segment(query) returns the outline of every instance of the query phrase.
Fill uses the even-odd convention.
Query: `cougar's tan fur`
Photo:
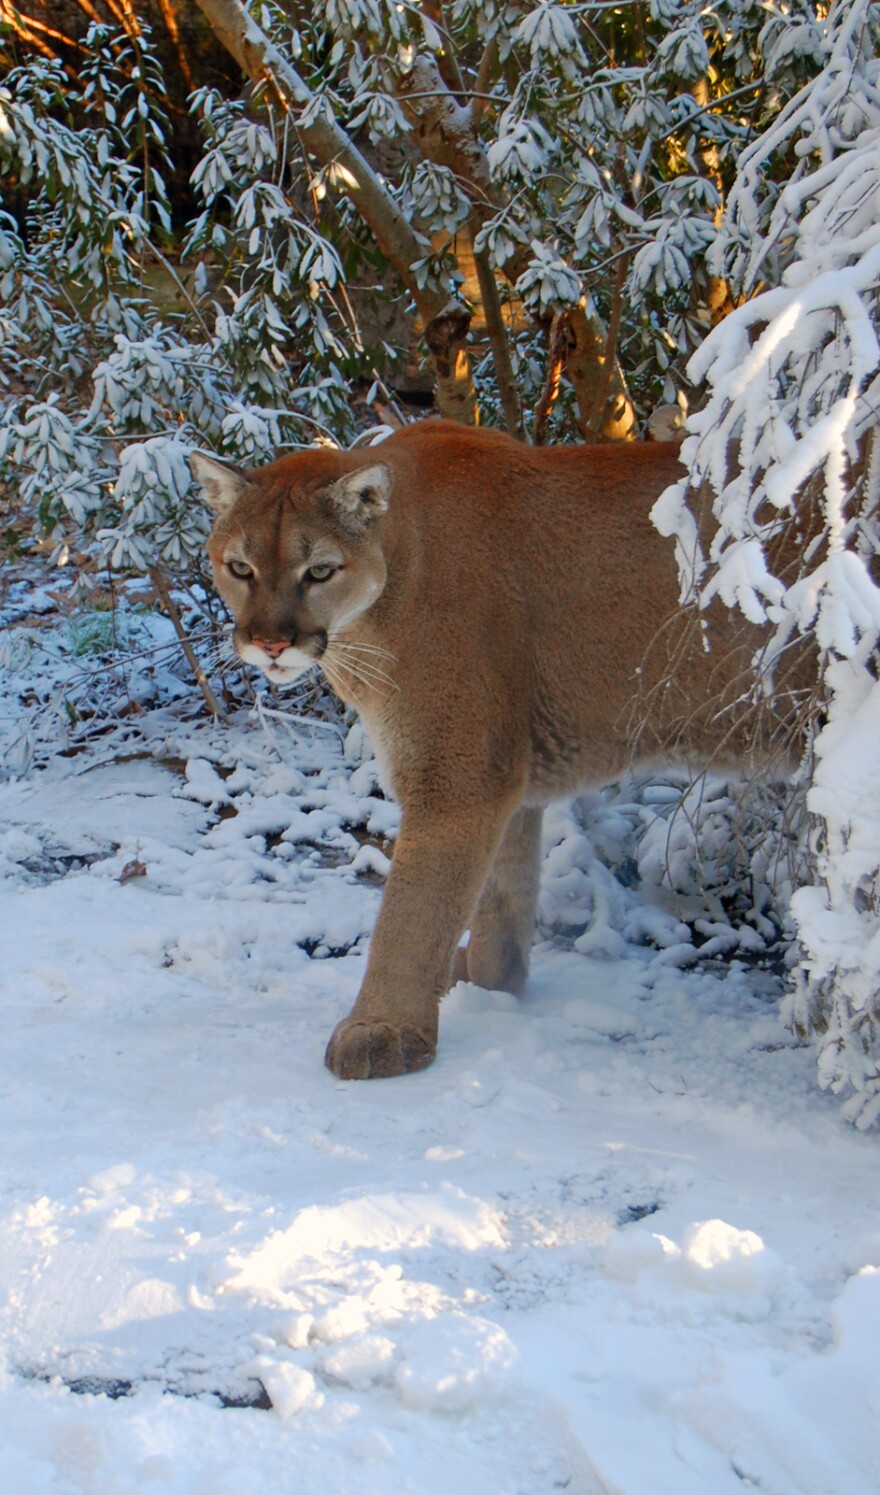
[[[698,627],[682,629],[674,548],[651,524],[649,509],[666,486],[683,475],[676,449],[650,444],[533,449],[495,432],[426,420],[365,451],[299,451],[246,474],[196,454],[192,467],[218,517],[208,544],[217,588],[233,614],[237,652],[282,684],[317,662],[338,694],[357,708],[370,733],[383,772],[402,806],[402,823],[359,997],[330,1040],[325,1061],[340,1077],[363,1078],[422,1068],[436,1054],[439,1002],[456,973],[488,988],[521,991],[527,972],[537,887],[541,806],[617,774],[636,758],[733,756],[749,749],[737,712],[759,635],[722,615],[714,619],[707,653]],[[469,925],[469,944],[455,954]]]

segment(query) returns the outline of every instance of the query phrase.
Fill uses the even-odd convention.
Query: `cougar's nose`
[[[260,648],[272,658],[277,658],[284,650],[290,646],[288,641],[283,640],[271,642],[255,636],[251,640],[255,646]]]

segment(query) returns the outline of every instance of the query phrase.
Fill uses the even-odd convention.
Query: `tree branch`
[[[557,313],[552,320],[548,336],[548,360],[543,388],[536,408],[533,429],[533,442],[535,446],[545,445],[549,418],[558,397],[560,382],[567,355],[567,328],[566,313]]]
[[[425,157],[454,171],[473,205],[469,226],[473,235],[506,201],[491,175],[483,146],[476,132],[472,107],[462,107],[446,88],[434,59],[419,55],[409,73],[398,84],[397,93],[412,125],[413,136]],[[611,351],[606,370],[602,354],[609,344],[609,334],[590,298],[580,307],[571,308],[564,320],[571,335],[565,339],[566,355],[563,368],[574,387],[579,410],[579,423],[583,433],[592,430],[598,389],[605,388],[599,433],[603,439],[616,439],[633,434],[635,419],[625,380],[616,355],[616,336],[610,341]],[[504,402],[504,381],[513,376],[506,344],[506,332],[499,316],[496,328],[499,344],[495,370]],[[518,246],[503,267],[503,275],[514,284],[530,263],[529,248]],[[539,426],[540,431],[557,396],[555,387]],[[507,425],[514,417],[512,404],[504,405]],[[491,306],[486,309],[489,338]],[[517,404],[516,426],[522,427]]]
[[[585,424],[584,437],[586,441],[596,442],[603,433],[607,422],[607,406],[611,389],[612,375],[616,362],[616,351],[622,312],[622,297],[627,261],[622,257],[617,264],[612,306],[593,408]]]
[[[473,91],[471,95],[472,117],[476,128],[484,112],[489,93],[489,81],[497,60],[497,44],[494,36],[489,41],[481,58]]]
[[[410,292],[425,326],[426,341],[431,348],[431,325],[440,317],[443,323],[434,339],[441,351],[441,364],[437,366],[437,403],[442,413],[473,424],[476,419],[476,402],[465,346],[469,316],[464,304],[451,297],[447,288],[435,284],[419,285],[412,267],[430,253],[430,244],[414,230],[365,158],[295,69],[257,25],[239,0],[196,0],[212,29],[248,77],[269,87],[285,110],[296,108],[307,113],[296,120],[296,128],[305,148],[323,165],[334,167],[334,182],[347,194],[374,236],[379,247]],[[459,345],[452,349],[447,336],[452,325],[457,329]]]
[[[486,323],[506,426],[509,434],[520,440],[524,439],[521,401],[510,352],[510,346],[503,318],[497,281],[486,251],[474,252],[474,259]]]
[[[421,8],[440,33],[444,42],[444,49],[439,58],[439,67],[448,85],[463,101],[466,96],[466,87],[459,66],[452,35],[449,29],[442,0],[422,0]]]

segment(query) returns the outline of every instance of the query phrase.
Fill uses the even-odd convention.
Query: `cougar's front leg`
[[[512,817],[506,829],[471,922],[469,945],[456,953],[454,976],[490,990],[502,990],[520,996],[527,980],[530,950],[533,938],[540,869],[540,844],[543,812],[541,808],[521,807]]]
[[[436,1052],[439,1002],[449,987],[453,954],[474,908],[511,811],[510,804],[494,806],[468,804],[457,806],[454,816],[405,813],[372,943],[366,974],[353,1011],[336,1028],[326,1051],[327,1066],[342,1078],[359,1079],[395,1075],[428,1066]]]

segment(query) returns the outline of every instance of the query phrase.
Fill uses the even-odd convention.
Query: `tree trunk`
[[[597,313],[583,306],[572,310],[568,315],[571,341],[565,367],[576,393],[579,413],[578,423],[583,439],[588,442],[632,439],[635,435],[635,414],[609,335]]]

